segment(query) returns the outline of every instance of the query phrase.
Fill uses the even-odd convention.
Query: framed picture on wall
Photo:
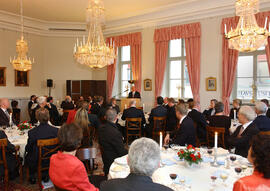
[[[216,91],[217,89],[216,78],[214,77],[209,77],[207,78],[206,79],[206,91]]]
[[[144,91],[152,91],[152,80],[150,79],[145,79],[144,82]]]
[[[6,67],[0,67],[0,86],[6,86]]]
[[[19,71],[15,70],[15,86],[20,86],[25,87],[29,86],[29,71]]]

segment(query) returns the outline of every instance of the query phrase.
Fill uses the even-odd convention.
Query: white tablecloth
[[[122,115],[122,113],[119,113],[118,116],[118,122],[121,126],[125,126],[125,120],[123,120],[121,119]],[[149,114],[147,113],[145,113],[146,124],[150,123],[149,122]]]
[[[211,190],[220,191],[231,191],[233,187],[234,182],[240,177],[235,173],[234,169],[236,166],[247,165],[248,163],[246,159],[240,156],[237,156],[237,161],[227,169],[224,165],[217,167],[212,167],[209,162],[202,162],[199,167],[186,167],[185,162],[177,160],[177,155],[175,151],[168,149],[167,151],[163,151],[161,155],[162,161],[170,159],[174,164],[170,165],[165,165],[154,172],[152,178],[154,182],[162,184],[171,188],[177,191],[183,190],[202,191],[207,191]],[[129,166],[119,163],[115,162],[111,165],[108,179],[121,178],[125,178],[129,173]],[[221,173],[228,173],[228,178],[225,182],[225,186],[223,182],[220,177]],[[252,174],[252,168],[247,168],[240,176],[244,176]],[[217,179],[215,182],[216,186],[213,190],[213,184],[211,178],[209,178],[213,175],[217,175]],[[218,161],[224,161],[229,154],[225,154],[218,156]],[[172,173],[177,174],[178,178],[173,182],[169,176]],[[117,161],[126,161],[126,156],[114,160]],[[205,152],[207,151],[202,151],[204,157],[211,157]],[[219,152],[225,153],[223,149],[219,149]],[[181,184],[180,179],[185,180],[185,182]]]

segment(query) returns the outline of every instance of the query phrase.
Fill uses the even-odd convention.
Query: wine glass
[[[227,187],[226,182],[225,184],[226,179],[227,181],[228,175],[227,173],[222,173],[221,172],[220,177],[223,181],[224,186]]]
[[[172,180],[175,180],[177,178],[177,174],[171,174],[169,175]]]
[[[243,172],[243,174],[248,167],[247,166],[247,165],[241,165],[241,167]]]
[[[230,155],[230,159],[232,162],[233,165],[234,161],[236,161],[236,156],[232,155],[231,157]]]
[[[212,181],[212,187],[214,188],[216,186],[215,182],[217,178],[218,177],[214,175],[210,175],[212,176],[210,177]]]
[[[236,172],[239,177],[241,172],[242,172],[242,168],[238,167],[236,167],[235,169],[235,173]]]

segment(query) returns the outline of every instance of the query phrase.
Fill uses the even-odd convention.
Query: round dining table
[[[244,176],[250,175],[254,172],[252,166],[247,160],[247,159],[237,155],[231,154],[228,151],[218,147],[217,156],[217,162],[219,166],[214,166],[210,163],[213,162],[214,158],[213,154],[208,154],[207,149],[205,148],[201,148],[199,149],[202,155],[203,163],[202,161],[200,165],[196,165],[192,167],[188,166],[185,162],[179,159],[177,155],[178,150],[170,148],[166,150],[163,148],[161,155],[161,161],[160,166],[154,173],[152,177],[153,181],[160,184],[167,186],[176,191],[188,190],[197,191],[207,191],[211,190],[216,191],[230,191],[233,189],[233,185],[235,181]],[[127,155],[122,157],[115,159],[114,163],[111,165],[108,177],[108,179],[123,178],[127,177],[130,172],[129,168],[127,164]],[[246,169],[238,175],[235,171],[236,166],[242,168]],[[173,180],[170,178],[170,174],[176,174],[177,178]],[[236,157],[236,160],[233,162],[229,160],[232,155]],[[220,178],[225,174],[228,178],[224,181]],[[214,181],[210,178],[214,176],[214,177],[218,178]]]

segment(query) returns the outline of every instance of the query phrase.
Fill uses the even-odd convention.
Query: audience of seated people
[[[257,128],[255,123],[253,123],[254,118],[255,120],[256,115],[254,110],[249,106],[242,106],[239,111],[238,114],[238,118],[241,125],[237,127],[237,128],[233,134],[226,140],[228,140],[228,144],[231,148],[235,148],[235,153],[244,157],[247,157],[249,148],[250,146],[250,142],[253,136],[259,133],[259,129]]]
[[[126,178],[118,179],[113,179],[103,182],[100,187],[100,191],[144,191],[142,190],[149,191],[173,191],[169,188],[160,184],[154,183],[151,177],[155,170],[159,168],[161,158],[160,154],[160,150],[158,144],[154,141],[150,139],[146,138],[141,138],[134,141],[131,145],[128,154],[128,165],[130,169],[130,174]]]
[[[249,147],[248,158],[249,162],[253,165],[254,170],[252,175],[241,178],[237,181],[234,184],[233,191],[266,191],[270,190],[270,136],[268,135],[257,135],[253,137],[253,139],[250,148]]]
[[[62,109],[65,110],[70,110],[74,109],[75,106],[74,105],[70,96],[66,96],[64,101],[62,101],[61,106]]]
[[[115,158],[117,158],[127,154],[127,150],[124,148],[123,137],[121,133],[118,129],[116,125],[117,118],[117,114],[116,110],[112,109],[108,109],[106,112],[106,116],[105,117],[107,122],[98,128],[99,143],[101,147],[102,158],[104,166],[104,171],[105,175],[108,175],[109,171],[109,169]]]
[[[228,144],[227,141],[228,137],[230,136],[230,132],[229,130],[231,126],[231,118],[225,115],[224,114],[224,104],[221,102],[217,102],[215,106],[215,110],[216,114],[212,116],[210,116],[208,120],[209,122],[209,126],[214,127],[220,128],[224,128],[225,129],[225,133],[224,138],[224,140],[226,148]]]
[[[268,109],[267,108],[266,116],[270,118],[270,114],[269,101],[267,99],[263,99],[260,101],[266,104]]]
[[[12,111],[12,117],[15,124],[18,125],[20,122],[20,118],[21,110],[22,109],[18,108],[18,101],[14,100],[13,99],[11,103]]]
[[[60,129],[58,135],[60,150],[57,154],[52,155],[50,161],[49,175],[51,180],[56,187],[60,189],[66,190],[79,191],[99,191],[96,187],[90,183],[87,174],[84,164],[75,156],[76,150],[80,147],[83,136],[83,132],[81,128],[77,125],[72,123],[73,124],[64,124]]]
[[[195,101],[189,103],[189,109],[191,109],[187,116],[191,118],[195,124],[197,128],[196,127],[196,132],[197,136],[200,141],[205,142],[206,140],[206,126],[208,125],[206,120],[204,116],[200,111],[200,103],[201,102]]]
[[[257,116],[253,122],[256,124],[257,128],[261,131],[270,131],[270,117],[269,119],[266,115],[266,111],[267,113],[268,108],[266,104],[262,102],[256,102],[255,105],[255,111],[257,115]]]
[[[209,109],[207,109],[203,111],[203,115],[204,115],[207,121],[209,117],[215,114],[215,105],[218,101],[216,99],[212,99],[211,101],[210,99],[210,104],[208,108]]]
[[[12,120],[12,121],[10,121],[10,110],[9,112],[10,105],[9,100],[7,98],[4,98],[0,99],[0,126],[5,126],[7,127],[11,124],[9,123],[12,122],[12,124],[15,124],[15,121]]]
[[[234,99],[233,102],[233,108],[231,108],[230,113],[229,115],[231,119],[238,119],[238,113],[240,108],[242,104],[242,101],[239,99]]]
[[[53,127],[48,124],[50,117],[49,112],[46,108],[42,107],[35,111],[36,115],[36,118],[40,125],[28,131],[28,139],[27,144],[25,148],[26,155],[25,160],[27,167],[29,167],[30,177],[30,183],[34,184],[36,182],[35,173],[37,172],[38,158],[38,153],[37,140],[42,139],[46,139],[57,138],[58,128]],[[46,171],[42,176],[43,180],[46,181],[48,180],[48,175]],[[44,161],[43,167],[44,166],[48,166],[49,161]]]
[[[177,121],[175,107],[175,100],[172,98],[168,98],[167,113],[167,126],[166,131],[174,131],[177,127]]]
[[[187,112],[188,110],[186,105],[184,104],[180,104],[176,106],[176,115],[179,120],[180,120],[179,127],[175,130],[167,134],[164,140],[164,143],[167,144],[177,144],[183,146],[187,145],[191,145],[196,146],[196,131],[194,125],[194,123],[191,118],[187,116]],[[172,141],[170,143],[170,139],[171,137]]]

